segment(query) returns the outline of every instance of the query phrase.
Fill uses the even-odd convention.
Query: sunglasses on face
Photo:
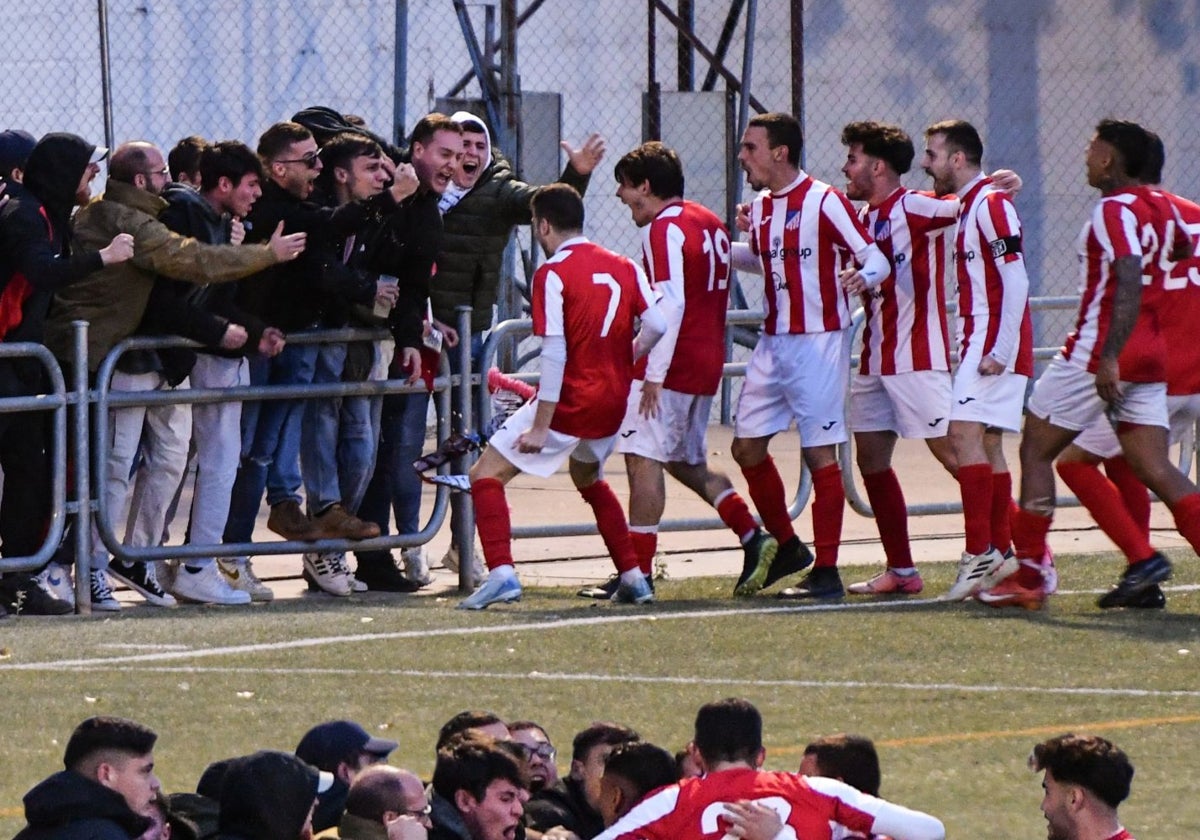
[[[318,165],[319,155],[318,151],[312,151],[300,158],[294,159],[284,159],[274,161],[277,163],[285,164],[300,163],[311,169]]]
[[[542,758],[552,760],[556,754],[556,749],[549,743],[545,742],[533,747],[522,744],[517,745],[521,750],[525,756],[526,760],[531,760],[535,755]]]

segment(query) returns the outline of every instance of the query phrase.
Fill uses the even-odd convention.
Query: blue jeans
[[[301,440],[301,421],[305,408],[305,400],[270,400],[255,404],[257,409],[243,413],[243,432],[253,431],[248,447],[244,436],[242,462],[233,488],[229,517],[224,534],[224,542],[246,542],[251,540],[265,488],[269,507],[287,500],[300,501],[299,491],[302,481],[299,464]],[[319,347],[315,345],[289,345],[279,355],[269,361],[264,372],[263,365],[251,365],[251,385],[309,384],[313,381]]]
[[[384,396],[378,450],[374,474],[357,512],[360,518],[378,523],[384,535],[389,533],[389,514],[394,512],[398,534],[412,534],[420,530],[420,507],[422,496],[422,481],[411,465],[422,453],[425,442],[429,393]]]

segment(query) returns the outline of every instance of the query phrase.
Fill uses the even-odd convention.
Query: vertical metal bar
[[[73,431],[73,449],[75,468],[75,493],[78,507],[76,517],[74,537],[75,545],[75,572],[76,612],[81,615],[91,615],[90,586],[91,520],[89,426],[88,372],[87,341],[88,321],[74,321],[72,325],[74,334],[73,385],[75,404]]]
[[[500,74],[504,116],[506,121],[509,148],[502,149],[510,156],[515,172],[521,172],[523,164],[523,133],[520,109],[520,78],[519,73],[517,31],[519,25],[516,0],[501,0],[501,12],[500,53],[501,59]]]
[[[473,376],[471,353],[471,321],[472,307],[459,305],[456,309],[458,316],[459,345],[454,349],[459,355],[460,382],[456,394],[456,404],[452,413],[458,425],[456,429],[452,424],[452,431],[470,432],[473,422],[472,410]],[[452,514],[452,532],[459,547],[459,591],[470,593],[474,566],[474,543],[475,519],[472,499],[469,493],[460,493],[457,511]],[[454,459],[454,470],[456,474],[465,474],[469,471],[471,455],[466,453]]]
[[[408,0],[395,0],[395,23],[393,95],[393,142],[403,146],[406,130],[407,64],[408,48]]]
[[[677,38],[677,89],[682,92],[694,90],[694,61],[695,51],[690,42],[685,38]],[[677,0],[678,15],[685,23],[689,30],[694,30],[695,19],[694,8],[694,0]]]
[[[643,136],[644,140],[661,140],[661,106],[660,93],[656,70],[657,52],[656,15],[655,0],[648,0],[647,11],[647,98]]]
[[[752,77],[754,50],[754,38],[756,23],[757,0],[749,0],[746,10],[741,86],[741,95],[739,101],[738,124],[737,133],[739,138],[744,131],[749,118],[749,111],[752,88]]]
[[[800,121],[802,132],[805,128],[804,101],[804,4],[803,0],[791,0],[791,77],[792,81],[791,102],[792,113]],[[803,145],[801,163],[804,163]]]
[[[723,64],[730,44],[735,31],[737,22],[740,17],[745,0],[733,0],[730,6],[714,52],[714,60],[708,64],[710,65],[700,89],[704,91],[712,91],[719,75],[717,66]]]
[[[109,44],[107,0],[97,0],[97,13],[99,32],[99,40],[102,104],[105,144],[111,150],[114,146],[113,116],[111,82],[111,62],[109,50]]]

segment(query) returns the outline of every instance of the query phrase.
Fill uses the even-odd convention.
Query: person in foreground
[[[1044,791],[1041,810],[1047,822],[1047,840],[1133,840],[1132,835],[1119,823],[1118,807],[1129,795],[1134,769],[1127,755],[1110,741],[1097,736],[1065,734],[1047,740],[1035,746],[1029,761],[1031,769],[1043,772],[1042,786]]]

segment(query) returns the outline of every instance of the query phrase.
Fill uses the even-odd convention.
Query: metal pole
[[[106,0],[98,0],[97,10],[98,14],[102,104],[105,145],[110,149],[114,148],[114,136],[111,86],[111,63],[109,49],[107,5]]]
[[[81,615],[91,615],[90,586],[91,519],[90,481],[89,421],[87,337],[88,322],[75,320],[72,324],[74,333],[73,386],[75,408],[73,430],[73,449],[75,468],[75,492],[77,507],[74,536],[75,550],[75,574],[76,612]]]
[[[677,39],[677,90],[686,92],[694,90],[694,47],[685,39]],[[678,15],[685,23],[689,30],[693,30],[695,22],[694,7],[694,0],[678,0]]]
[[[393,140],[399,145],[403,145],[406,131],[407,63],[408,33],[408,0],[395,0],[395,44],[393,94],[393,119],[394,133]]]
[[[454,352],[458,352],[460,379],[452,414],[458,426],[452,425],[452,431],[466,433],[471,430],[473,421],[472,412],[473,374],[471,354],[471,321],[472,307],[459,305],[456,309],[458,316],[459,343]],[[472,496],[468,493],[459,493],[457,510],[452,512],[452,530],[459,549],[459,590],[464,593],[472,591],[475,520]],[[471,456],[465,453],[455,459],[453,468],[456,474],[468,474],[471,463]]]
[[[742,67],[741,90],[739,105],[737,134],[739,138],[743,134],[748,123],[752,84],[752,76],[754,49],[754,39],[756,23],[757,0],[749,0],[746,10],[745,35]]]
[[[804,106],[804,23],[803,19],[804,5],[803,0],[791,0],[791,43],[792,113],[800,122],[802,131],[805,127]],[[803,146],[801,163],[804,163]]]

